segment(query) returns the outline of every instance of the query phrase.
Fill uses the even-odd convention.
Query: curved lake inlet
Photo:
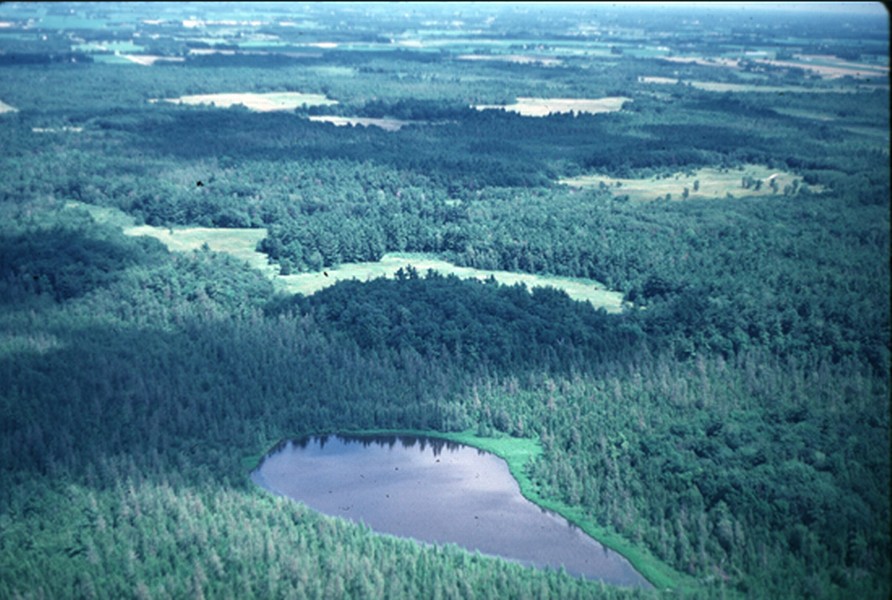
[[[538,567],[563,568],[570,574],[621,586],[652,587],[623,557],[600,544],[563,518],[541,508],[524,498],[503,459],[475,448],[439,439],[408,436],[336,436],[317,436],[279,444],[250,476],[255,483],[273,492],[295,499],[322,513],[363,522],[375,531],[438,544],[451,543],[479,552]]]

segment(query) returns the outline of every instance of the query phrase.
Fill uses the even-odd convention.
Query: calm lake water
[[[262,487],[297,500],[322,513],[363,522],[376,531],[436,544],[453,543],[465,548],[538,567],[565,568],[570,574],[624,586],[652,587],[624,558],[591,538],[563,518],[546,511],[525,499],[503,459],[472,447],[431,438],[400,436],[321,436],[283,443],[269,454],[252,474],[252,480]]]

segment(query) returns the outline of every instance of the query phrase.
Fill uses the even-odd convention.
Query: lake
[[[542,568],[565,568],[569,574],[623,586],[652,587],[624,558],[596,541],[563,518],[541,508],[524,498],[503,459],[472,447],[440,439],[409,436],[355,436],[331,435],[284,442],[267,455],[251,476],[253,481],[269,491],[295,499],[322,513],[365,523],[375,531],[435,544],[453,543],[466,549]]]

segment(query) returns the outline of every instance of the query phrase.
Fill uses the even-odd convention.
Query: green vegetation
[[[472,446],[491,453],[504,459],[517,482],[524,497],[542,507],[563,517],[605,545],[623,554],[658,589],[670,589],[690,593],[694,591],[694,582],[688,577],[675,571],[610,530],[600,526],[576,508],[565,503],[543,496],[538,486],[527,474],[530,463],[542,456],[542,445],[535,440],[501,435],[496,437],[482,436],[471,431],[445,433],[431,430],[392,430],[376,429],[347,432],[359,435],[414,435],[440,438]],[[252,457],[249,464],[257,465],[260,457]]]
[[[175,104],[198,105],[209,105],[224,108],[240,105],[256,111],[289,110],[303,106],[325,106],[337,103],[320,94],[307,94],[296,92],[274,92],[265,94],[249,93],[224,93],[188,95],[177,98],[167,98],[163,101]],[[154,99],[149,102],[158,102]]]
[[[747,10],[749,19],[705,18],[693,8],[552,6],[539,12],[485,4],[448,8],[420,4],[411,15],[387,5],[202,5],[100,5],[35,3],[0,5],[0,87],[7,110],[0,122],[0,597],[608,597],[887,598],[890,591],[890,212],[888,45],[886,21],[869,15]],[[659,588],[630,592],[443,547],[422,546],[321,515],[253,488],[245,474],[272,443],[300,431],[424,431],[472,442],[503,455],[529,498],[566,516],[631,559]],[[300,92],[337,103],[268,111],[149,101],[235,91],[256,95]],[[630,98],[611,113],[528,116],[473,106],[509,106],[533,98]],[[797,55],[820,56],[823,68],[869,65],[871,76],[826,79],[787,63]],[[144,67],[86,47],[133,49],[164,59]],[[319,118],[399,120],[398,130],[317,122]],[[703,83],[654,85],[654,79]]]
[[[323,272],[284,275],[268,264],[267,256],[255,249],[266,235],[265,229],[210,228],[202,227],[163,227],[133,224],[133,219],[119,210],[69,201],[66,206],[85,210],[100,223],[108,223],[121,227],[124,233],[131,236],[149,236],[159,240],[171,251],[183,252],[205,248],[227,254],[266,274],[279,289],[294,294],[309,295],[343,280],[367,280],[380,277],[393,277],[397,271],[410,267],[422,272],[433,270],[440,274],[483,280],[491,278],[504,285],[523,285],[529,287],[550,287],[566,292],[571,299],[590,302],[595,308],[603,308],[610,313],[622,310],[623,294],[605,289],[599,282],[585,279],[538,275],[492,270],[485,271],[468,267],[460,267],[432,256],[418,253],[390,253],[383,255],[379,261],[363,263],[347,263]]]
[[[800,193],[820,193],[821,188],[803,187],[802,180],[792,174],[756,165],[743,165],[733,169],[721,169],[707,168],[674,174],[654,176],[648,179],[616,178],[591,174],[560,180],[560,183],[575,187],[595,187],[608,190],[615,196],[623,196],[633,200],[689,200],[709,198],[725,199],[736,196],[774,196],[781,194],[788,196]]]

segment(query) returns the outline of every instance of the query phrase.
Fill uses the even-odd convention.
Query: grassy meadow
[[[266,235],[266,228],[161,227],[146,225],[136,225],[131,217],[115,209],[70,201],[67,206],[87,210],[96,221],[120,227],[126,235],[155,237],[171,251],[186,252],[201,249],[205,244],[212,251],[228,254],[247,263],[253,268],[263,272],[281,291],[310,295],[342,280],[366,280],[382,277],[392,277],[397,270],[411,266],[421,273],[433,270],[445,275],[455,275],[463,279],[485,280],[491,276],[502,285],[525,284],[528,288],[541,287],[552,287],[565,291],[573,300],[586,301],[611,313],[621,312],[624,306],[622,293],[609,290],[599,282],[587,279],[538,275],[462,267],[423,253],[387,253],[379,261],[348,263],[319,272],[280,275],[278,267],[268,263],[266,255],[256,250],[258,244]]]
[[[663,199],[676,200],[717,199],[750,196],[767,196],[783,193],[786,187],[794,188],[797,180],[801,185],[801,178],[791,173],[772,169],[759,165],[748,165],[739,169],[727,169],[705,168],[685,173],[679,173],[666,177],[634,178],[617,178],[595,174],[562,179],[558,182],[576,188],[599,187],[603,184],[615,196],[628,196],[629,200],[644,201]],[[757,190],[755,183],[745,188],[742,180],[747,177],[752,178],[753,182],[761,181]],[[821,191],[817,185],[809,188],[813,192]],[[776,182],[776,188],[772,188],[771,181]]]
[[[296,92],[274,92],[272,93],[224,93],[189,95],[173,98],[163,99],[167,102],[176,104],[199,105],[211,105],[222,108],[227,108],[237,105],[242,105],[251,110],[262,112],[292,110],[301,106],[324,106],[338,103],[322,94],[307,94]],[[152,100],[149,102],[156,102],[159,100]]]
[[[506,105],[478,105],[474,107],[479,110],[494,109],[503,109],[509,112],[514,112],[523,116],[540,117],[561,113],[596,114],[614,112],[621,110],[624,103],[632,99],[627,97],[618,96],[593,99],[559,98],[544,98],[518,97],[515,103]]]

